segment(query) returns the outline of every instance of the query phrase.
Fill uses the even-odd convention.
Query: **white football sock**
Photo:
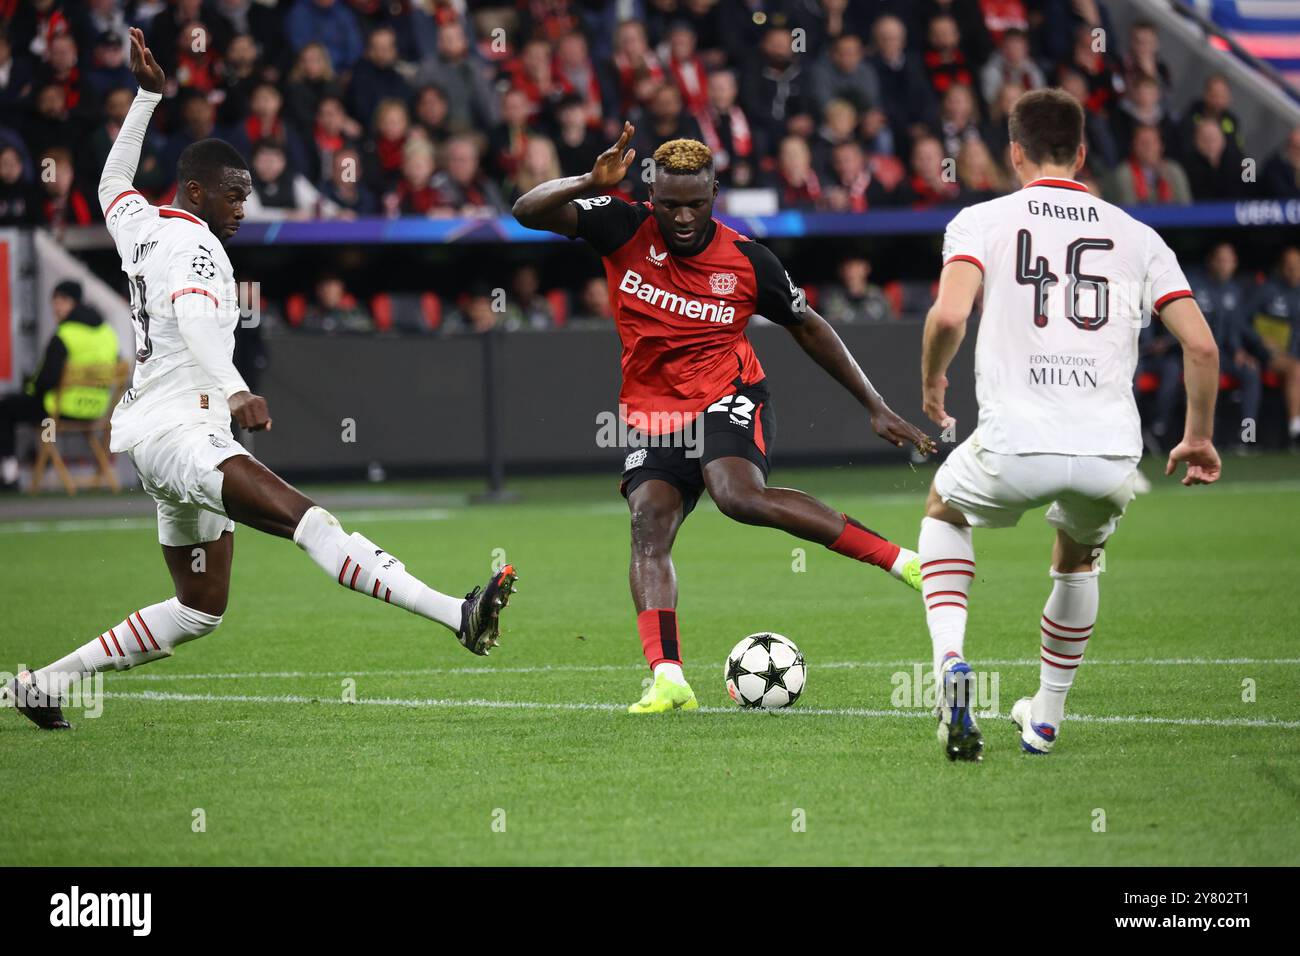
[[[221,623],[221,616],[210,615],[187,607],[174,597],[166,601],[141,609],[70,654],[34,672],[33,678],[38,688],[56,698],[62,698],[73,681],[99,671],[128,669],[172,654],[176,646],[209,633]]]
[[[1289,425],[1289,434],[1292,438],[1300,436],[1300,417],[1295,417],[1290,420]]]
[[[1066,697],[1082,660],[1097,617],[1099,601],[1098,571],[1062,573],[1052,569],[1050,573],[1055,582],[1045,606],[1040,624],[1042,638],[1040,672],[1040,687],[1033,700],[1032,714],[1035,721],[1048,723],[1058,727],[1063,717]]]
[[[7,484],[12,484],[17,481],[19,474],[19,465],[16,457],[11,456],[0,459],[0,482]]]
[[[294,533],[293,540],[312,560],[341,585],[402,608],[444,625],[455,633],[460,629],[463,600],[435,591],[407,572],[401,562],[359,533],[346,534],[337,520],[325,509],[315,506],[306,511]]]
[[[917,557],[917,552],[915,552],[900,546],[899,553],[889,570],[890,574],[897,579],[902,580],[903,576],[903,569],[912,559]]]
[[[962,656],[967,614],[967,600],[975,569],[971,528],[954,525],[940,519],[925,517],[922,521],[918,543],[922,574],[922,591],[926,606],[926,618],[932,640],[934,669],[937,679],[945,656],[951,652]]]
[[[662,674],[667,679],[681,686],[688,686],[686,681],[680,663],[664,661],[656,665],[653,669],[653,673],[656,677]]]

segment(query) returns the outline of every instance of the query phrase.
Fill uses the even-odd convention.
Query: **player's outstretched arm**
[[[144,42],[143,32],[133,27],[130,31],[131,49],[131,68],[140,88],[106,160],[98,190],[102,210],[106,213],[115,199],[132,189],[146,130],[154,109],[160,101],[166,77]]]
[[[955,420],[945,411],[944,402],[948,383],[946,373],[964,338],[966,325],[983,278],[982,269],[967,260],[954,260],[945,265],[941,272],[938,295],[927,315],[923,336],[922,372],[923,408],[927,416],[945,430],[955,425]]]
[[[1182,480],[1183,485],[1207,484],[1218,480],[1221,470],[1220,460],[1212,442],[1214,412],[1219,380],[1219,355],[1214,336],[1194,299],[1187,297],[1170,302],[1161,310],[1159,318],[1180,343],[1183,349],[1184,381],[1187,394],[1187,412],[1183,440],[1170,452],[1165,475],[1172,475],[1180,462],[1187,462],[1187,471]]]
[[[837,334],[827,321],[812,309],[805,306],[802,321],[787,328],[802,350],[856,398],[868,411],[873,429],[878,436],[900,447],[909,442],[925,455],[934,452],[934,441],[920,429],[898,416],[886,403]]]
[[[625,122],[622,133],[618,141],[598,157],[591,171],[583,175],[552,180],[540,184],[516,200],[512,209],[513,216],[527,228],[550,231],[571,238],[577,234],[577,212],[570,202],[598,189],[605,189],[615,186],[624,179],[635,156],[635,150],[626,147],[635,131],[633,124]]]

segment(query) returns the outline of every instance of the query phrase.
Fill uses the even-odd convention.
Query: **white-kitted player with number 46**
[[[69,683],[94,672],[125,669],[169,656],[178,645],[208,634],[221,623],[228,599],[235,522],[291,540],[340,585],[445,625],[465,647],[482,656],[497,644],[500,611],[512,590],[516,572],[510,564],[493,571],[488,583],[460,599],[434,590],[406,570],[402,562],[359,533],[347,534],[333,517],[249,455],[232,437],[230,419],[251,432],[272,427],[266,401],[251,393],[231,361],[239,312],[234,272],[223,245],[238,230],[252,182],[244,160],[232,146],[218,139],[201,140],[184,149],[178,160],[176,197],[173,206],[153,207],[132,187],[145,131],[164,86],[164,76],[137,29],[131,29],[131,68],[141,87],[108,156],[99,187],[99,198],[128,279],[136,339],[133,383],[112,418],[112,451],[127,453],[157,506],[159,541],[177,593],[172,598],[129,612],[125,618],[50,665],[21,673],[4,689],[19,711],[43,729],[67,729],[61,705]]]
[[[1050,572],[1053,587],[1038,624],[1041,664],[1039,690],[1011,708],[1024,752],[1046,755],[1057,741],[1067,695],[1096,624],[1101,551],[1134,494],[1142,445],[1133,388],[1140,326],[1154,314],[1183,344],[1187,398],[1186,434],[1168,459],[1167,474],[1186,462],[1185,485],[1214,482],[1221,471],[1211,434],[1219,371],[1216,344],[1169,246],[1149,227],[1091,193],[1073,177],[1084,162],[1083,111],[1075,99],[1057,88],[1023,94],[1010,115],[1011,159],[1023,189],[962,210],[947,227],[938,297],[927,318],[922,351],[924,411],[951,436],[957,423],[945,411],[946,372],[962,341],[968,319],[982,285],[983,303],[975,356],[978,425],[939,468],[930,493],[919,541],[923,591],[940,695],[938,736],[950,760],[980,760],[984,744],[973,715],[976,683],[963,651],[968,597],[976,570],[971,528],[1013,527],[1025,511],[1048,505],[1046,520],[1057,530]]]

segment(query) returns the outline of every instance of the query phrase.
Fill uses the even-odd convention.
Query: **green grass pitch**
[[[621,712],[639,694],[644,671],[626,584],[627,517],[611,476],[516,480],[523,502],[492,507],[456,504],[467,483],[401,486],[404,491],[450,495],[443,508],[339,513],[436,587],[461,593],[485,578],[497,548],[519,567],[522,587],[506,617],[502,647],[487,660],[470,656],[441,628],[336,587],[290,543],[239,530],[231,606],[218,633],[181,648],[173,659],[107,678],[101,718],[71,713],[72,733],[42,734],[12,712],[0,712],[0,838],[28,864],[1122,864],[1300,864],[1300,654],[1296,610],[1299,463],[1283,457],[1228,461],[1221,486],[1189,490],[1162,479],[1132,506],[1108,552],[1099,623],[1055,754],[1043,760],[1023,756],[1005,712],[1037,683],[1037,619],[1047,592],[1050,530],[1035,513],[1014,530],[979,533],[967,656],[997,682],[1001,715],[982,718],[988,748],[983,765],[950,765],[941,755],[931,718],[891,699],[929,649],[920,598],[883,574],[773,531],[736,526],[703,501],[678,538],[680,616],[687,671],[704,711],[634,719]],[[142,606],[171,595],[150,521],[0,524],[4,669],[46,663]],[[807,489],[891,537],[913,544],[932,467],[775,471],[773,481]],[[740,712],[728,700],[721,674],[726,651],[744,634],[774,629],[797,641],[809,661],[809,687],[789,713]],[[353,680],[357,703],[342,699]]]

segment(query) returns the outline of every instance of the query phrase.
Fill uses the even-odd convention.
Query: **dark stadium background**
[[[170,199],[175,155],[197,134],[227,137],[250,157],[259,205],[230,249],[238,278],[257,290],[256,318],[240,331],[236,361],[271,404],[277,431],[258,441],[257,454],[291,476],[334,477],[482,471],[493,435],[508,470],[618,468],[618,452],[595,446],[596,416],[616,401],[618,343],[588,284],[603,273],[587,247],[525,232],[508,217],[509,204],[532,180],[517,171],[526,150],[558,153],[533,178],[584,171],[626,117],[636,124],[639,160],[672,135],[700,136],[726,151],[719,208],[742,230],[769,243],[900,411],[917,419],[920,326],[938,270],[941,229],[955,209],[1011,188],[1001,90],[1007,77],[1076,90],[1087,108],[1090,160],[1080,179],[1109,198],[1131,198],[1138,185],[1128,161],[1134,127],[1154,125],[1167,160],[1136,213],[1157,226],[1193,273],[1215,241],[1231,240],[1240,258],[1241,314],[1214,319],[1230,353],[1260,308],[1253,291],[1273,273],[1300,220],[1300,112],[1291,80],[1300,66],[1300,23],[1248,19],[1233,2],[1188,6],[1161,0],[928,0],[924,2],[692,0],[453,2],[398,0],[219,0],[140,3],[0,0],[5,19],[0,54],[0,151],[15,150],[24,171],[15,181],[0,177],[0,227],[15,226],[8,385],[30,373],[52,326],[48,292],[70,265],[40,254],[29,230],[44,230],[112,289],[125,291],[119,265],[101,224],[94,186],[132,80],[125,66],[125,28],[142,26],[170,85],[152,126],[137,184],[156,203]],[[778,462],[864,461],[896,454],[868,442],[853,404],[775,329],[754,328],[755,343],[774,383],[779,420]],[[1258,444],[1277,447],[1288,440],[1280,377],[1267,374]],[[349,212],[329,182],[334,156],[355,156],[366,196]],[[954,372],[955,414],[974,423],[969,348]],[[926,179],[922,140],[934,137],[958,180]],[[709,85],[720,71],[734,75],[738,101],[724,114],[708,101]],[[1197,152],[1196,129],[1205,119],[1223,135],[1217,167]],[[841,269],[858,258],[870,262],[869,289],[846,294]],[[41,182],[42,159],[67,160],[76,181]],[[382,141],[376,118],[407,112],[403,136]],[[316,121],[322,98],[342,107],[338,136]],[[869,173],[841,182],[835,165],[860,155]],[[1006,48],[1024,42],[1026,64],[1000,69]],[[283,156],[284,172],[272,181],[261,176],[266,154]],[[899,24],[906,31],[901,60],[883,55]],[[580,135],[564,138],[563,115],[583,111]],[[392,167],[430,155],[416,180]],[[1221,414],[1231,423],[1235,388],[1229,376]],[[475,147],[480,155],[471,180],[456,177]],[[634,174],[619,192],[640,199],[645,186]],[[356,420],[356,441],[340,442],[342,419]],[[333,78],[309,78],[323,51]],[[962,118],[957,86],[970,88],[970,117]],[[327,281],[343,298],[320,302]]]

